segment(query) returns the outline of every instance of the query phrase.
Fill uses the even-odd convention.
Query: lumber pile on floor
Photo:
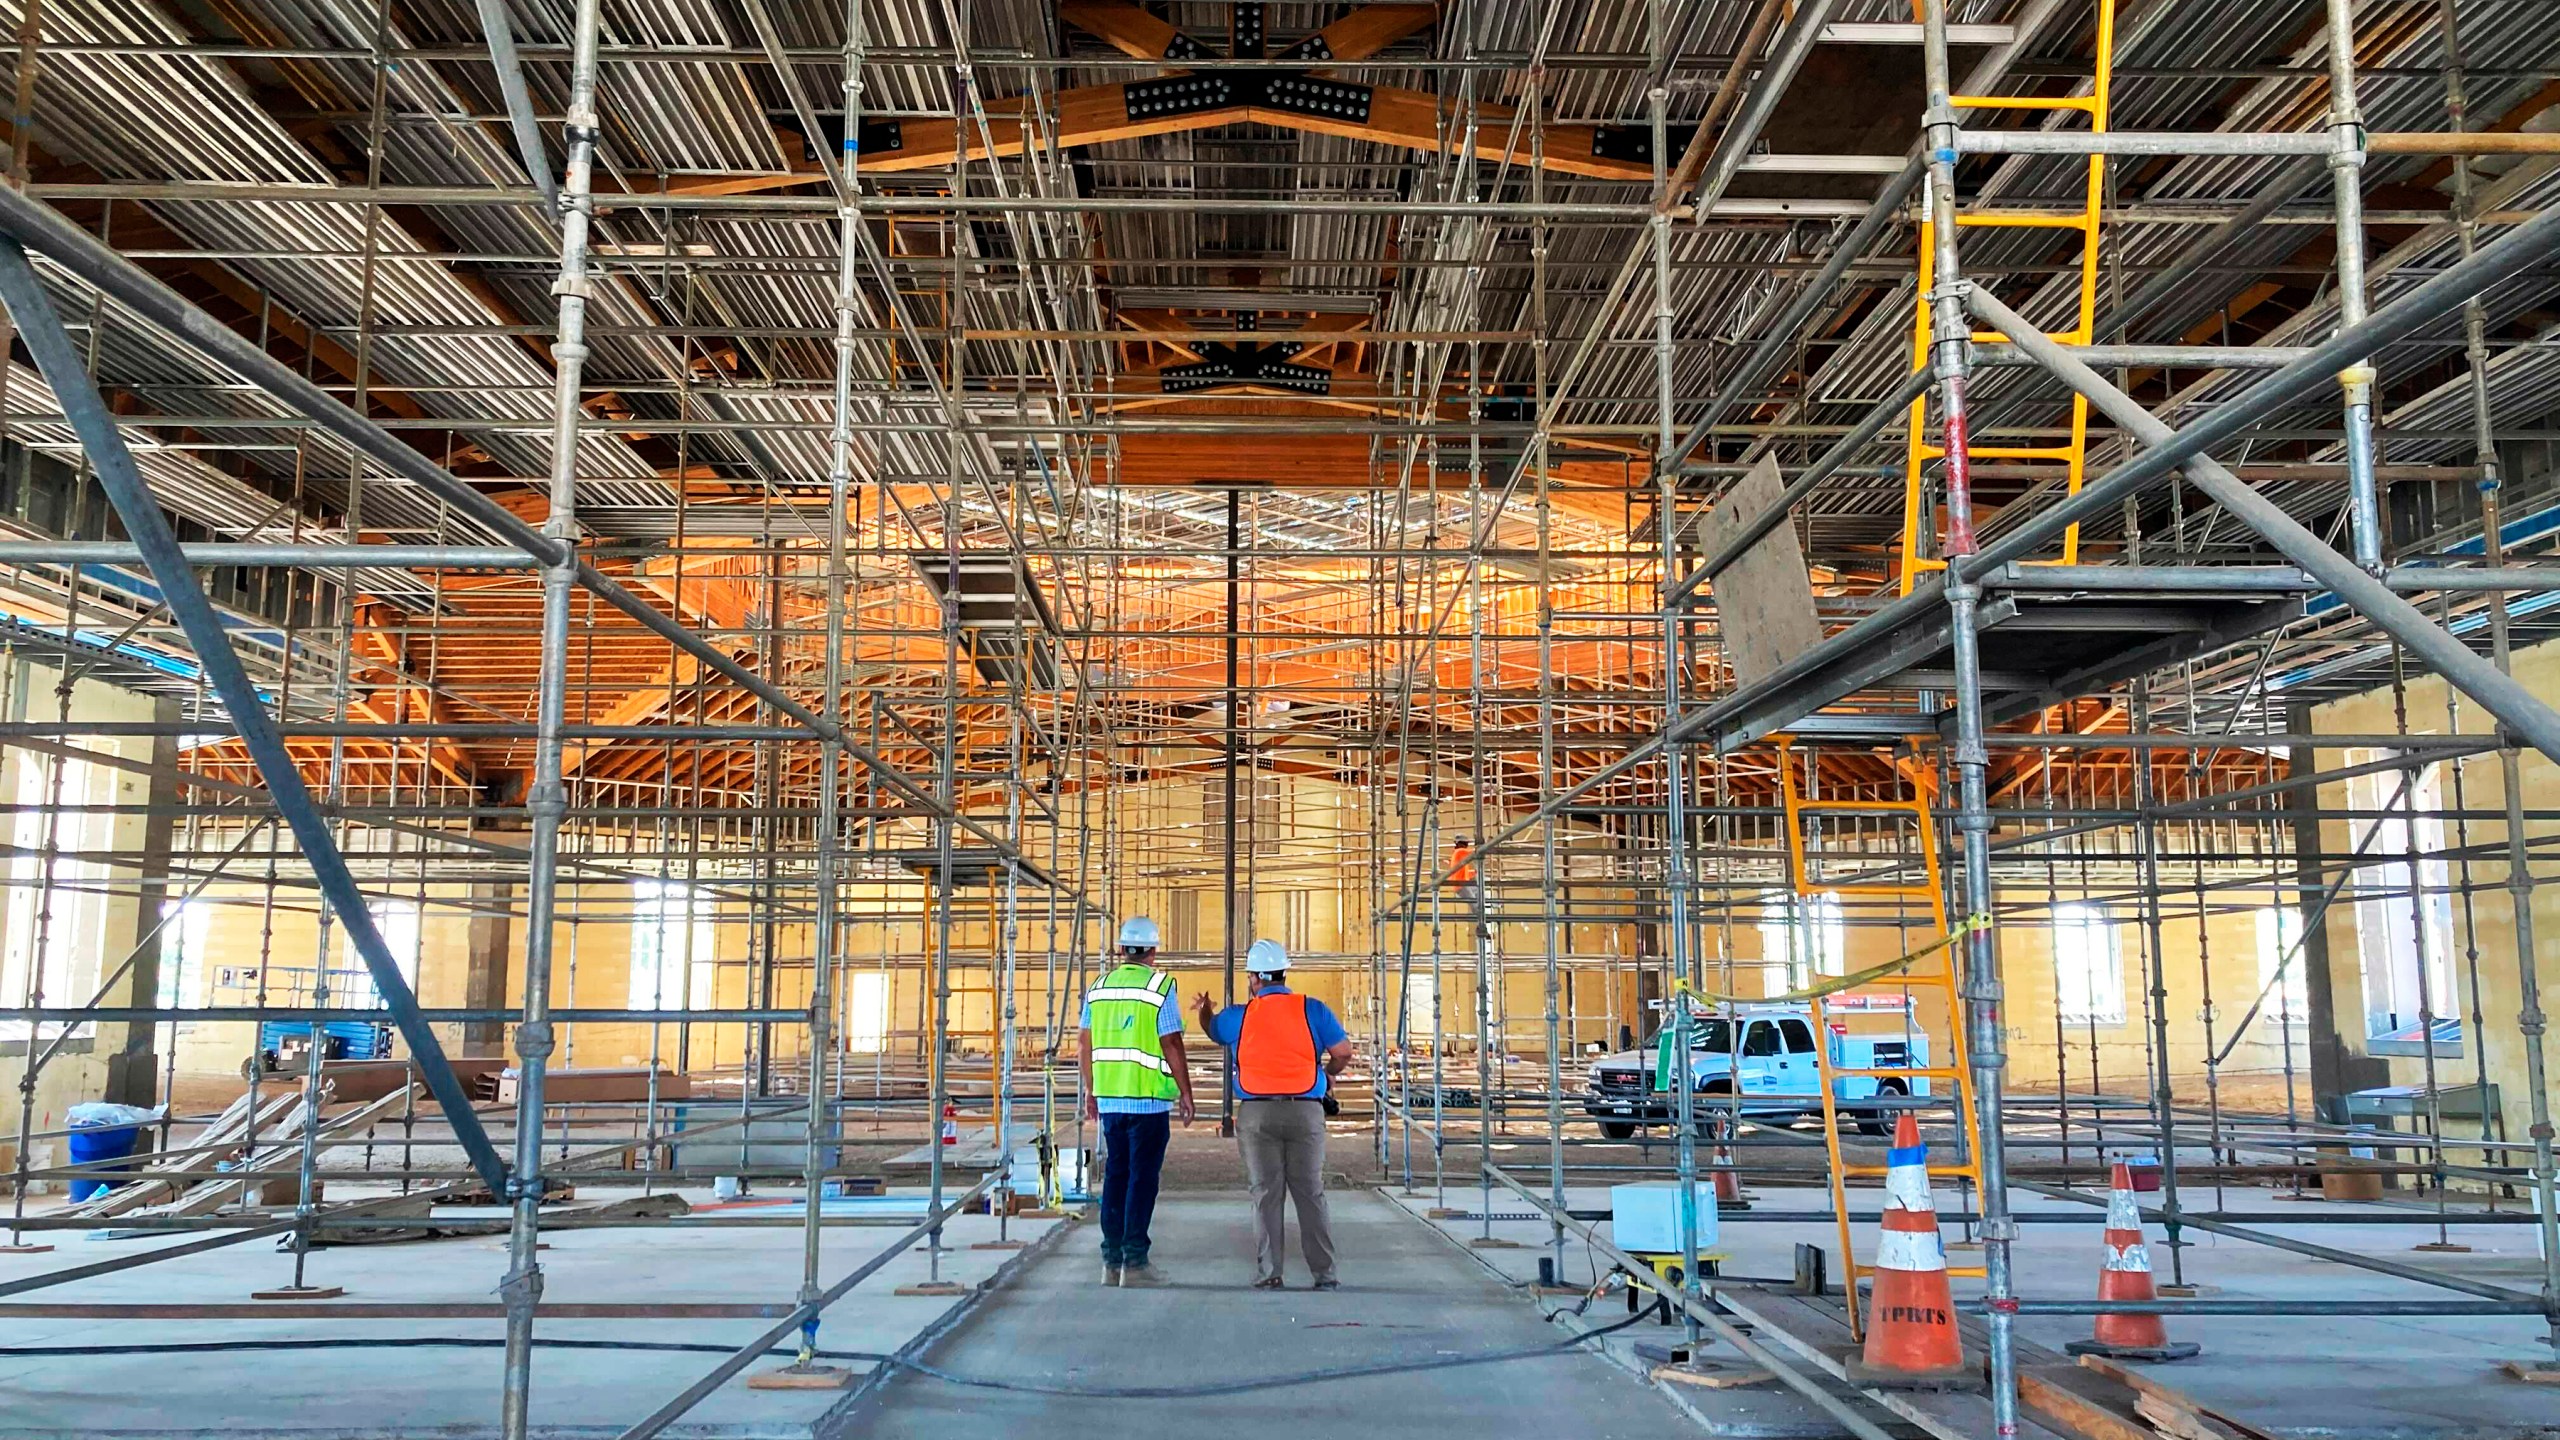
[[[378,1208],[329,1226],[321,1232],[321,1243],[328,1245],[397,1243],[468,1236],[498,1236],[508,1234],[512,1224],[511,1212],[504,1206],[456,1206],[419,1195],[413,1202]],[[660,1193],[599,1202],[542,1207],[542,1224],[547,1228],[574,1228],[581,1223],[673,1218],[688,1214],[691,1206],[679,1195]],[[432,1220],[426,1224],[390,1222]]]
[[[271,1135],[261,1135],[259,1149],[240,1164],[244,1174],[287,1168],[299,1163],[303,1134],[311,1121],[310,1107],[296,1107]],[[150,1216],[184,1216],[210,1213],[241,1197],[251,1186],[263,1186],[268,1182],[250,1178],[232,1179],[217,1175],[193,1186],[179,1200],[139,1213]],[[409,1101],[411,1087],[405,1087],[343,1114],[319,1119],[319,1138],[324,1140],[362,1130],[387,1114],[396,1112]]]
[[[251,1135],[250,1095],[245,1092],[183,1148],[183,1153],[168,1156],[142,1168],[136,1180],[119,1185],[69,1209],[68,1214],[85,1217],[119,1215],[174,1198],[197,1179],[214,1172]],[[253,1130],[262,1136],[273,1130],[288,1110],[297,1107],[301,1097],[297,1087],[262,1096]]]
[[[179,1153],[141,1169],[136,1178],[70,1209],[69,1214],[85,1217],[165,1217],[207,1214],[241,1197],[250,1186],[265,1183],[247,1177],[256,1172],[294,1165],[314,1107],[305,1105],[299,1087],[260,1098],[253,1124],[249,1094],[243,1094]],[[319,1138],[328,1139],[355,1132],[404,1107],[413,1087],[403,1087],[354,1110],[319,1119]],[[219,1168],[228,1161],[237,1161],[238,1179]],[[325,1086],[318,1102],[324,1107],[330,1097]],[[241,1155],[254,1136],[255,1153]]]
[[[2021,1403],[2038,1418],[2084,1440],[2275,1440],[2269,1433],[2124,1364],[2096,1356],[2082,1356],[2077,1366],[2061,1363],[2023,1365],[2019,1373]]]

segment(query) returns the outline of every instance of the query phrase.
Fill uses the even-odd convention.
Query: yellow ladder
[[[1863,1313],[1858,1297],[1858,1280],[1876,1268],[1857,1262],[1846,1185],[1851,1177],[1882,1178],[1888,1167],[1848,1162],[1843,1155],[1836,1081],[1846,1076],[1900,1082],[1904,1095],[1919,1095],[1925,1081],[1931,1098],[1945,1096],[1953,1101],[1964,1138],[1961,1157],[1930,1157],[1931,1177],[1962,1176],[1980,1191],[1978,1123],[1972,1105],[1960,986],[1962,955],[1948,920],[1934,817],[1920,774],[1913,773],[1911,799],[1806,801],[1797,781],[1797,759],[1790,744],[1781,738],[1778,753],[1791,885],[1800,901],[1824,895],[1866,895],[1926,903],[1932,931],[1907,968],[1875,982],[1814,996],[1812,1003],[1831,1196],[1837,1225],[1853,1335],[1863,1337]],[[1922,860],[1923,878],[1919,884],[1828,878],[1814,869],[1823,860],[1874,859],[1869,851],[1808,852],[1806,820],[1809,813],[1907,817]],[[1906,1017],[1906,1033],[1936,1039],[1925,1030],[1919,1001],[1935,997],[1948,1021],[1945,1048],[1918,1065],[1850,1067],[1834,1065],[1830,1044],[1834,1016],[1873,1013],[1854,1001],[1873,996],[1895,996]],[[1981,1277],[1982,1267],[1949,1267],[1951,1275]]]
[[[2031,212],[1957,213],[1953,219],[1960,228],[2042,229],[2078,232],[2082,238],[2076,322],[2069,330],[2047,333],[2057,343],[2080,347],[2093,343],[2106,157],[2089,155],[2083,207],[2077,212]],[[1914,400],[1907,424],[1906,489],[1899,575],[1900,593],[1909,594],[1921,573],[1945,569],[1945,559],[1923,552],[1923,540],[1937,532],[1925,501],[1924,466],[1945,456],[1944,448],[1927,442],[1925,425],[1929,396]],[[1952,100],[1957,109],[2079,111],[2089,116],[2092,133],[2107,133],[2115,0],[2097,0],[2094,78],[2089,95],[2063,98],[1957,96]],[[2069,495],[2079,492],[2085,475],[2089,412],[2087,397],[2073,395],[2068,440],[2058,445],[1967,444],[1967,454],[1976,459],[2063,463]],[[1928,359],[1932,338],[1933,245],[1935,217],[1925,213],[1919,228],[1912,365],[1915,372]],[[2080,528],[2067,526],[2059,559],[2025,563],[2076,564]],[[1974,332],[1976,344],[2007,344],[1997,332]]]

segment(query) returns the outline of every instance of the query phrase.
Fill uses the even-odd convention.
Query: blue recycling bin
[[[69,1153],[74,1165],[131,1157],[138,1143],[141,1127],[137,1125],[104,1125],[92,1127],[74,1127],[69,1134]],[[90,1176],[73,1180],[70,1193],[74,1203],[84,1201],[118,1183],[126,1172],[119,1168],[114,1170],[90,1172]]]

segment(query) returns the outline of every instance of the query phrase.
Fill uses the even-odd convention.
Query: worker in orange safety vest
[[[1255,1208],[1257,1237],[1255,1289],[1284,1289],[1285,1207],[1294,1202],[1303,1253],[1317,1291],[1339,1288],[1323,1186],[1326,1116],[1334,1111],[1331,1084],[1352,1059],[1353,1048],[1345,1027],[1322,1001],[1293,992],[1287,985],[1288,954],[1278,942],[1260,938],[1245,956],[1252,992],[1248,1004],[1214,1012],[1205,994],[1197,1001],[1201,1026],[1212,1040],[1235,1050],[1236,1131]]]

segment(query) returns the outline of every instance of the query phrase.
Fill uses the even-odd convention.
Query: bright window
[[[638,1009],[708,1008],[713,1002],[713,965],[716,957],[711,903],[689,887],[673,881],[634,881],[634,916],[631,933],[629,1006]]]
[[[2301,912],[2290,905],[2260,908],[2255,915],[2260,993],[2264,996],[2261,1013],[2270,1020],[2299,1024],[2307,1021],[2307,959],[2299,950],[2302,933]],[[2281,984],[2276,982],[2280,966],[2283,972]]]
[[[1437,1010],[1437,974],[1423,969],[1411,970],[1406,980],[1404,1028],[1408,1044],[1418,1044],[1437,1040],[1439,1032]]]
[[[2348,779],[2350,809],[2393,814],[2351,821],[2351,843],[2362,850],[2363,860],[2354,877],[2355,909],[2369,1038],[2386,1036],[2418,1025],[2422,998],[2433,1015],[2446,1016],[2456,1012],[2451,964],[2452,930],[2444,826],[2434,813],[2441,809],[2440,768],[2430,764],[2402,792],[2406,771],[2383,771]],[[2368,750],[2349,753],[2351,765],[2393,759],[2391,752]]]
[[[890,1023],[891,988],[887,974],[874,972],[851,974],[848,998],[848,1049],[858,1053],[878,1053],[886,1050]]]
[[[2102,906],[2063,905],[2056,908],[2052,925],[2058,1008],[2064,1023],[2124,1024],[2126,1012],[2122,967],[2114,927]]]
[[[49,865],[52,884],[49,901],[45,890],[47,817],[38,809],[57,798],[63,806],[102,805],[115,802],[114,775],[106,768],[81,759],[54,759],[22,751],[16,756],[14,798],[20,807],[9,826],[16,853],[6,862],[9,881],[0,944],[0,999],[13,1006],[27,1002],[32,982],[40,977],[46,1005],[79,1006],[89,1001],[98,979],[107,897],[97,885],[107,867],[77,856],[112,847],[112,815],[75,811],[59,814],[53,833],[56,855]],[[0,1020],[0,1039],[27,1039],[33,1026],[24,1020]],[[53,770],[61,768],[57,793]]]
[[[1760,924],[1764,961],[1785,960],[1789,990],[1800,990],[1811,986],[1817,976],[1839,976],[1846,973],[1845,931],[1841,901],[1836,894],[1825,893],[1809,897],[1781,895],[1764,899]]]
[[[161,953],[156,1004],[162,1007],[198,1006],[207,1003],[205,956],[213,910],[211,903],[200,899],[191,901],[166,900],[162,903]]]
[[[420,910],[416,901],[405,899],[381,899],[368,902],[367,911],[402,979],[414,995],[417,987],[420,946]],[[378,1008],[384,1003],[369,969],[344,925],[335,928],[338,962],[329,979],[331,1004],[356,1008]]]

